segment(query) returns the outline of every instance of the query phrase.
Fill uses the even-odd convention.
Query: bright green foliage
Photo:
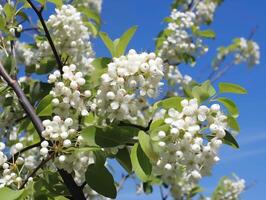
[[[247,90],[239,85],[231,83],[225,83],[221,82],[220,84],[219,82],[219,92],[222,93],[228,93],[243,94],[247,94]]]
[[[99,34],[106,47],[107,47],[109,51],[113,57],[118,57],[124,54],[128,45],[130,41],[134,35],[136,30],[137,30],[137,26],[133,26],[124,33],[121,37],[122,38],[117,39],[113,41],[111,40],[107,34],[107,33],[102,32]]]

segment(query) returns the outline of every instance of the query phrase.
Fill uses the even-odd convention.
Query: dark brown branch
[[[73,178],[71,175],[72,174],[67,173],[66,171],[62,169],[58,169],[58,171],[63,180],[74,200],[86,200],[85,196],[84,195],[83,191],[81,187],[78,187]]]
[[[0,75],[14,91],[16,94],[19,100],[21,105],[25,111],[27,115],[33,123],[33,124],[36,129],[41,140],[43,140],[43,138],[41,134],[43,130],[43,127],[42,122],[39,117],[35,114],[35,111],[33,107],[28,100],[26,96],[16,80],[12,79],[6,71],[4,67],[0,61]]]
[[[47,39],[50,45],[54,55],[59,69],[62,74],[62,72],[63,64],[57,51],[50,34],[45,22],[45,21],[42,15],[43,6],[40,7],[40,9],[36,9],[38,8],[30,1],[32,0],[27,0],[27,1],[35,12],[39,19],[41,23],[45,33]]]
[[[27,178],[24,182],[20,187],[20,189],[23,189],[24,187],[27,183],[30,177],[34,177],[38,170],[42,168],[47,162],[53,158],[54,154],[53,152],[52,154],[51,154],[37,166]]]
[[[119,124],[119,126],[129,126],[134,127],[141,130],[146,132],[147,131],[150,129],[150,126],[152,122],[152,120],[150,120],[147,127],[145,127],[138,125],[125,122],[121,121]]]
[[[38,142],[38,143],[28,146],[23,149],[19,152],[13,155],[8,161],[10,163],[12,163],[14,161],[15,162],[20,154],[21,154],[33,148],[38,147],[40,146],[41,142]]]

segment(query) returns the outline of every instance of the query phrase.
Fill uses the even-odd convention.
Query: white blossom
[[[152,136],[152,140],[162,149],[159,152],[159,159],[154,166],[154,170],[155,174],[162,175],[162,179],[166,184],[170,185],[173,196],[177,199],[188,194],[197,184],[202,177],[210,174],[213,165],[219,160],[218,155],[218,151],[222,143],[221,138],[225,137],[225,130],[227,127],[226,116],[221,111],[218,105],[214,104],[209,108],[203,105],[199,106],[196,99],[189,100],[185,99],[181,101],[182,110],[180,111],[173,108],[168,109],[166,116],[165,114],[164,122],[170,126],[169,131],[159,131],[157,136]],[[213,135],[213,138],[209,141],[205,141],[204,133],[200,130],[203,125],[208,129],[208,134]]]
[[[118,58],[114,58],[113,62],[108,64],[108,72],[102,75],[102,83],[97,92],[97,95],[95,101],[97,113],[103,116],[105,116],[112,121],[115,120],[121,121],[122,120],[127,120],[135,124],[138,120],[142,121],[146,118],[142,110],[142,109],[148,105],[148,98],[153,98],[157,96],[163,75],[163,66],[162,59],[158,57],[153,53],[145,53],[137,54],[134,50],[130,50],[126,56],[122,56]]]

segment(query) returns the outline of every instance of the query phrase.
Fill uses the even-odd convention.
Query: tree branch
[[[28,100],[26,96],[16,80],[12,79],[6,71],[4,67],[0,61],[0,74],[10,87],[13,89],[17,96],[19,100],[21,105],[25,111],[27,115],[33,123],[33,124],[36,129],[41,140],[43,140],[43,138],[41,134],[44,129],[42,123],[42,122],[39,117],[35,114],[35,111],[33,107]]]
[[[58,169],[58,171],[64,182],[68,189],[74,200],[86,200],[86,199],[83,192],[82,188],[77,186],[77,185],[72,176],[64,170],[62,169]]]
[[[38,147],[40,146],[41,142],[38,142],[38,143],[28,146],[23,149],[19,152],[13,155],[8,161],[10,163],[15,162],[17,159],[19,155],[33,148]]]
[[[20,187],[19,189],[23,189],[24,187],[27,183],[30,177],[36,176],[35,175],[39,169],[41,169],[47,162],[53,158],[54,154],[55,153],[53,153],[48,156],[50,157],[48,157],[41,162],[32,172],[27,178],[24,182]]]
[[[32,122],[41,140],[45,140],[42,136],[42,132],[44,129],[41,119],[37,116],[33,107],[30,103],[22,89],[20,87],[17,81],[12,79],[6,71],[4,67],[0,61],[0,75],[14,91],[16,94],[19,100],[21,105]],[[74,200],[84,200],[86,199],[82,190],[75,182],[72,176],[65,171],[61,169],[57,169],[67,187]],[[38,167],[34,170],[37,170],[34,174],[41,168]]]
[[[62,72],[63,64],[57,51],[50,34],[45,22],[45,21],[42,15],[43,6],[42,5],[40,9],[36,9],[38,8],[30,1],[32,0],[27,0],[27,1],[35,12],[39,19],[41,23],[45,33],[47,39],[49,43],[54,55],[59,69],[62,74]]]

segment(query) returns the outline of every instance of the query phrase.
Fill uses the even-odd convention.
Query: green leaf
[[[91,33],[94,35],[92,36],[97,36],[97,35],[99,31],[100,26],[98,26],[93,23],[89,21],[85,21],[83,22],[85,26],[89,28]]]
[[[247,94],[247,90],[239,85],[231,83],[227,83],[223,82],[224,83],[219,83],[219,92],[222,93],[228,93],[243,94]]]
[[[110,198],[115,199],[117,195],[116,186],[115,188],[114,180],[112,175],[104,166],[100,167],[94,164],[90,164],[92,165],[89,165],[85,174],[86,181],[89,186],[98,193],[106,197]]]
[[[40,67],[34,69],[34,72],[37,74],[46,74],[51,72],[57,65],[55,60],[54,59],[50,59],[48,58],[46,59],[42,59],[40,63]]]
[[[151,194],[153,192],[153,188],[151,183],[149,182],[144,182],[143,185],[143,190],[145,193],[146,194]]]
[[[160,120],[153,121],[150,126],[150,130],[153,130],[164,124],[164,119],[158,119]]]
[[[100,32],[99,35],[102,40],[109,51],[114,58],[115,56],[115,47],[113,41],[109,38],[108,34],[104,32]]]
[[[125,170],[129,173],[131,173],[132,169],[132,166],[130,158],[129,150],[126,147],[122,149],[119,149],[118,153],[115,156],[116,159]]]
[[[90,126],[92,125],[96,122],[96,118],[92,112],[90,112],[89,115],[83,117],[82,120],[82,124],[86,125],[84,126]]]
[[[12,4],[6,3],[3,9],[4,9],[4,10],[6,17],[6,21],[8,22],[12,20],[12,19],[15,15],[15,8],[10,5]]]
[[[132,165],[133,170],[140,179],[145,182],[150,180],[151,170],[152,172],[152,166],[150,162],[149,163],[149,159],[145,154],[141,148],[141,147],[137,142],[133,147],[131,151],[131,156],[130,154]]]
[[[237,118],[239,116],[239,112],[237,107],[235,103],[231,100],[230,99],[221,97],[215,100],[223,104],[227,109],[232,116],[232,117]]]
[[[86,143],[91,146],[100,145],[98,146],[106,148],[109,147],[115,147],[120,145],[125,144],[128,142],[132,142],[133,138],[133,137],[137,136],[139,129],[129,126],[118,126],[102,128],[94,126],[92,126],[86,128],[81,131],[81,135],[83,136]]]
[[[195,35],[198,35],[196,36],[207,38],[214,39],[216,36],[215,32],[209,29],[207,30],[201,30],[195,29],[197,30],[194,30]]]
[[[229,131],[225,130],[226,134],[224,138],[222,139],[224,143],[234,148],[238,149],[239,147],[239,145],[236,140]]]
[[[240,128],[238,123],[236,119],[234,117],[228,116],[227,117],[228,126],[238,132],[240,132]]]
[[[108,66],[107,66],[111,61],[111,59],[109,58],[104,57],[100,58],[96,58],[92,63],[93,67],[94,65],[95,70],[93,70],[93,71],[89,77],[89,82],[93,84],[94,87],[98,86],[100,84],[101,76],[101,75],[107,71]]]
[[[161,107],[165,109],[174,108],[178,110],[178,111],[182,111],[182,107],[181,104],[180,104],[183,99],[184,98],[178,97],[171,97],[160,101],[156,103],[155,102],[155,106],[154,104],[155,108]]]
[[[100,167],[104,166],[104,165],[106,161],[106,159],[105,152],[101,151],[94,151],[93,154],[94,152],[95,160],[95,165],[99,166]]]
[[[202,84],[199,86],[194,86],[192,90],[192,95],[195,99],[196,97],[201,104],[203,102],[215,94],[216,92],[213,86],[212,86],[210,81],[208,81],[210,80],[206,81]]]
[[[158,35],[156,39],[156,52],[158,52],[158,51],[163,44],[163,43],[166,39],[167,37],[171,35],[173,31],[168,29],[164,29],[166,30],[161,31]]]
[[[100,15],[96,12],[90,9],[82,7],[78,8],[78,11],[82,13],[87,17],[90,19],[94,20],[94,22],[98,25],[102,24],[101,23],[101,20]]]
[[[45,97],[40,101],[36,110],[37,115],[40,116],[51,116],[52,114],[52,102],[51,104],[53,97],[50,95],[48,95]]]
[[[23,195],[24,191],[25,190],[13,190],[7,187],[3,187],[5,188],[1,188],[0,191],[0,195],[1,199],[10,200],[19,200],[22,195]]]
[[[125,52],[128,45],[130,41],[134,35],[137,29],[137,26],[133,26],[124,33],[119,40],[119,41],[116,47],[116,55],[114,56],[119,57],[123,55],[124,55]]]
[[[156,153],[154,152],[150,137],[150,136],[145,133],[144,131],[140,131],[138,135],[139,142],[142,149],[148,158],[154,161],[157,161],[158,159],[158,157]]]
[[[61,0],[48,0],[49,2],[54,3],[57,7],[61,7],[63,5],[63,1]]]

